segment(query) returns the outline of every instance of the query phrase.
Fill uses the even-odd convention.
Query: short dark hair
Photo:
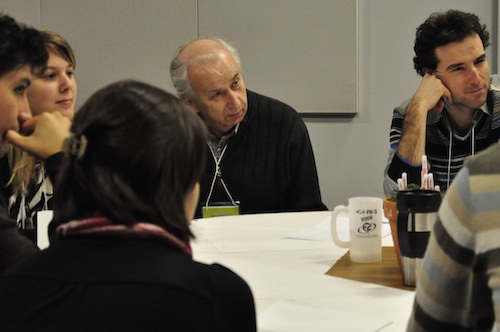
[[[486,29],[486,25],[481,25],[478,18],[475,14],[462,12],[457,10],[450,10],[443,12],[436,12],[430,15],[428,19],[417,28],[414,48],[415,54],[413,59],[414,63],[414,67],[420,75],[424,76],[423,68],[436,69],[438,64],[438,60],[435,54],[436,48],[454,42],[461,41],[475,33],[479,35],[485,49],[489,46],[489,33]]]
[[[152,223],[161,226],[179,238],[184,240],[192,236],[184,210],[184,201],[199,179],[204,168],[207,131],[203,121],[174,95],[150,85],[132,80],[126,80],[111,84],[94,93],[76,113],[71,129],[73,136],[86,138],[87,144],[83,157],[66,156],[54,187],[54,220],[51,229],[65,222],[103,215],[116,224],[131,225],[139,221]]]
[[[33,73],[38,73],[43,71],[46,65],[48,58],[48,54],[45,47],[44,38],[38,30],[16,22],[11,16],[0,14],[0,77],[7,73],[21,68],[27,65],[31,67]]]

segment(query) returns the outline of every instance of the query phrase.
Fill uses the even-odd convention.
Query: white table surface
[[[193,220],[191,228],[196,237],[192,242],[194,259],[206,263],[216,262],[226,266],[241,276],[250,285],[255,299],[259,332],[294,331],[316,332],[327,331],[404,331],[412,307],[414,292],[324,275],[348,250],[336,247],[330,239],[329,221],[330,211],[314,212],[261,214]],[[392,246],[391,236],[386,234],[383,240],[383,245]],[[305,240],[303,234],[313,234],[311,239]]]

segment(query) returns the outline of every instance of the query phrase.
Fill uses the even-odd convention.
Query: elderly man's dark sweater
[[[273,212],[327,210],[326,206],[322,203],[315,161],[311,144],[307,129],[302,119],[293,108],[279,101],[247,90],[248,100],[248,111],[236,134],[230,138],[225,152],[221,161],[222,178],[233,198],[241,202],[241,214]],[[215,163],[210,151],[207,149],[207,165],[201,180],[200,203],[205,204],[211,186],[215,170]],[[228,202],[229,198],[223,189],[216,184],[210,202]],[[201,211],[199,207],[195,216],[201,217]]]

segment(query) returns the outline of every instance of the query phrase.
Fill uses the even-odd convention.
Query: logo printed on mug
[[[358,229],[358,233],[363,234],[368,234],[373,231],[377,228],[375,223],[365,223],[359,228]]]
[[[367,216],[363,217],[361,217],[360,221],[364,222],[363,225],[358,228],[358,233],[361,234],[368,234],[376,230],[377,226],[376,223],[371,223],[367,222],[373,220],[373,214],[377,214],[377,210],[369,210],[363,211],[359,210],[355,212],[358,214],[367,214]]]

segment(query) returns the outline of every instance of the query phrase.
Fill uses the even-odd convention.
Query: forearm
[[[417,90],[407,107],[406,112],[400,144],[398,148],[399,155],[410,163],[413,164],[421,163],[421,157],[425,154],[426,134],[426,128],[427,114],[431,109],[435,109],[440,113],[445,105],[439,100],[443,98],[451,101],[451,94],[438,77],[427,72],[424,76]]]
[[[411,101],[408,106],[405,117],[400,142],[397,150],[400,157],[412,164],[417,164],[421,163],[422,157],[425,153],[426,133],[426,122],[428,110],[424,109],[417,103]]]
[[[413,163],[408,160],[408,156],[404,157],[399,153],[399,147],[401,143],[402,135],[405,124],[406,114],[410,110],[410,103],[414,100],[412,99],[404,102],[394,109],[389,138],[390,147],[386,166],[384,170],[384,183],[383,181],[384,193],[387,195],[398,190],[397,180],[401,177],[403,172],[407,174],[407,179],[408,183],[420,183],[421,171],[421,155],[417,162]],[[403,149],[405,148],[405,144],[403,142]],[[406,144],[406,148],[408,148],[408,144]]]

